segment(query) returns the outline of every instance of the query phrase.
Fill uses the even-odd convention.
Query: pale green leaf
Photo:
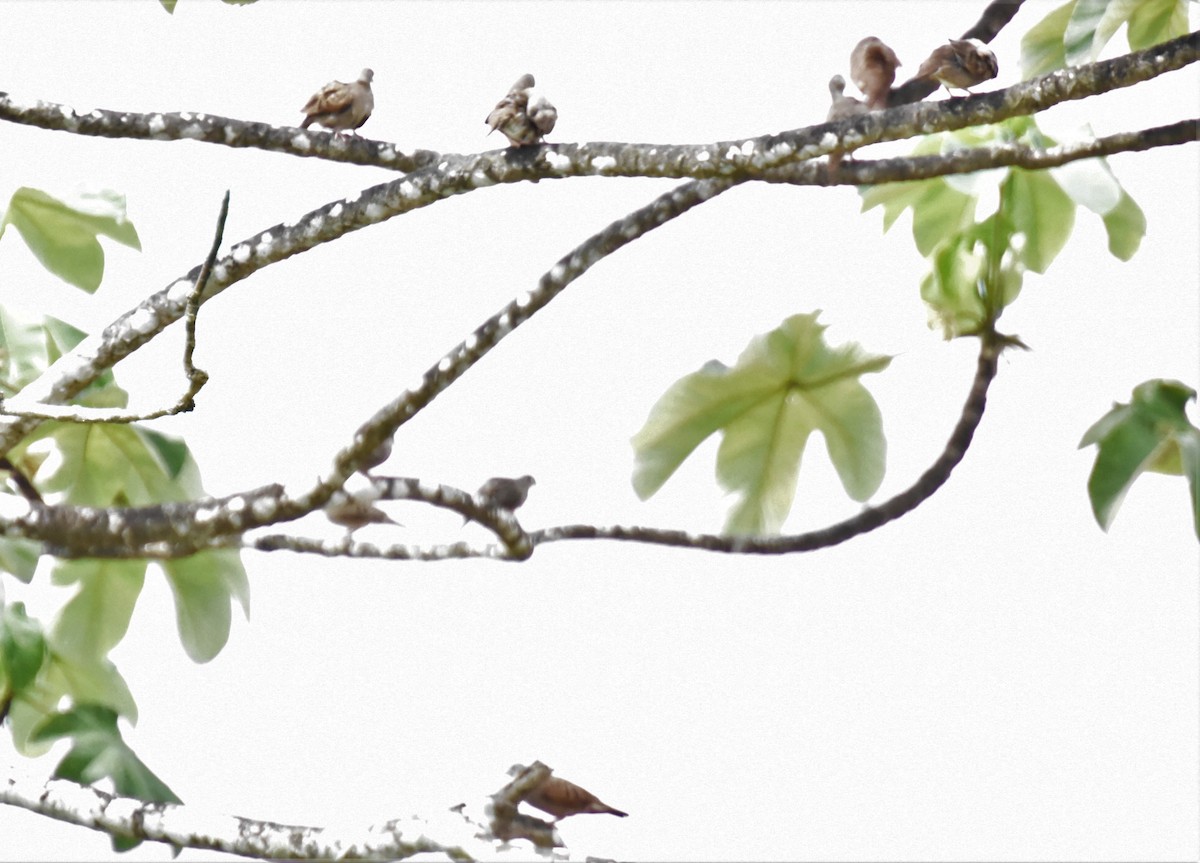
[[[1117,205],[1102,217],[1108,236],[1108,248],[1113,255],[1124,262],[1131,259],[1138,249],[1145,234],[1147,225],[1145,216],[1139,205],[1124,190]]]
[[[77,559],[57,563],[52,574],[52,582],[59,585],[78,583],[79,589],[61,610],[51,631],[50,640],[55,652],[78,663],[99,662],[125,636],[134,607],[143,587],[146,565],[144,561]]]
[[[172,589],[176,608],[176,618],[182,644],[189,657],[199,663],[207,662],[216,656],[227,642],[231,624],[231,599],[237,598],[248,615],[248,586],[244,569],[236,554],[225,552],[204,552],[185,558],[160,562]]]
[[[1026,32],[1021,41],[1021,75],[1024,80],[1065,67],[1066,63],[1064,44],[1064,33],[1075,9],[1075,0],[1070,1],[1057,8]]]

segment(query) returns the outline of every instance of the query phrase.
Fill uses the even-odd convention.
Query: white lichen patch
[[[219,507],[208,505],[203,505],[196,508],[193,515],[193,522],[199,525],[206,525],[212,522],[220,512]]]
[[[608,156],[599,156],[593,158],[591,161],[592,166],[596,171],[601,172],[614,168],[617,164],[615,158]]]
[[[570,168],[571,164],[571,160],[566,156],[553,151],[547,151],[544,157],[546,162],[552,170],[559,171],[564,171]]]
[[[704,150],[697,153],[695,158],[697,162],[701,162],[701,163],[709,161],[711,157],[711,155],[708,151]]]
[[[291,145],[298,151],[303,152],[307,152],[311,150],[312,146],[312,139],[307,133],[301,132],[293,135],[290,141]]]
[[[260,237],[255,247],[255,254],[259,257],[265,257],[271,254],[274,241],[273,235],[269,232],[265,232]]]
[[[158,135],[165,131],[166,125],[164,118],[161,114],[153,114],[148,118],[147,125],[149,132],[153,135]]]
[[[206,132],[203,126],[198,124],[193,123],[181,129],[180,137],[186,139],[202,139]]]
[[[561,283],[566,275],[566,269],[564,265],[560,263],[556,263],[549,271],[549,276],[552,281],[556,283]]]
[[[449,167],[449,163],[446,161],[442,161],[437,167],[437,172],[445,174]]]
[[[138,308],[131,312],[126,321],[130,329],[143,335],[153,332],[157,329],[157,318],[147,308]]]
[[[455,362],[453,357],[449,356],[444,356],[439,360],[438,367],[438,371],[444,374],[450,371],[454,366]],[[414,389],[409,392],[415,392],[418,390]]]
[[[768,156],[772,159],[781,161],[791,156],[794,151],[794,149],[790,143],[785,141],[781,141],[771,148],[768,152]]]
[[[494,185],[497,181],[480,168],[471,172],[471,181],[474,186],[479,188]]]
[[[304,234],[309,237],[317,237],[321,232],[325,223],[324,216],[317,214],[308,220],[304,227]]]
[[[741,154],[741,150],[737,146],[731,145],[725,153],[725,159],[732,161],[737,160]]]
[[[419,192],[414,184],[407,180],[403,180],[398,187],[398,191],[402,198],[409,199],[415,199],[419,196]]]
[[[250,260],[252,249],[248,243],[243,243],[233,247],[231,251],[231,256],[236,263],[241,264],[245,264]]]
[[[819,147],[832,149],[838,145],[838,137],[831,132],[827,132],[820,138]]]
[[[743,156],[748,158],[753,155],[756,149],[756,142],[753,140],[745,140],[740,147],[740,151]]]
[[[463,349],[467,351],[472,352],[477,349],[479,342],[477,335],[473,333],[463,341]]]
[[[170,303],[176,305],[181,305],[185,303],[193,288],[193,283],[187,279],[178,279],[169,286],[167,290],[167,298]]]
[[[377,153],[377,158],[385,162],[390,162],[395,161],[398,157],[394,147],[389,145],[380,149]]]
[[[375,222],[384,220],[388,213],[388,209],[373,201],[368,203],[365,209],[365,214],[368,219]]]
[[[517,296],[514,301],[518,308],[525,309],[531,305],[533,301],[533,294],[526,290]]]
[[[338,203],[329,210],[329,216],[333,219],[339,219],[342,215],[344,211],[344,206],[340,203]]]

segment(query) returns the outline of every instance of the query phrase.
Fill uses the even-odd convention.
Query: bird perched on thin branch
[[[484,482],[476,492],[475,499],[478,506],[491,510],[503,510],[511,512],[523,505],[526,500],[530,487],[536,484],[536,480],[529,474],[516,478],[493,477]],[[470,520],[470,516],[464,516],[464,524]]]
[[[832,122],[865,113],[870,109],[860,100],[844,95],[845,81],[841,75],[834,75],[829,82],[829,89],[831,97],[831,104],[826,117],[827,122]],[[829,152],[829,170],[831,179],[835,178],[843,157],[841,149]]]
[[[370,477],[370,471],[384,462],[390,457],[393,449],[393,437],[388,437],[384,441],[371,451],[363,462],[358,468],[359,472],[366,476]]]
[[[300,128],[306,128],[314,122],[339,133],[350,130],[356,135],[355,131],[363,125],[371,115],[374,105],[372,88],[373,70],[364,68],[355,82],[349,83],[334,81],[327,84],[311,96],[302,109],[305,116]]]
[[[347,529],[347,539],[357,530],[369,524],[390,524],[402,526],[373,504],[370,500],[338,490],[324,506],[324,512],[330,521]]]
[[[610,814],[620,817],[627,817],[628,813],[621,811],[602,802],[596,796],[579,786],[566,780],[550,775],[522,799],[530,805],[553,816],[555,822],[567,817],[579,814]],[[508,775],[516,777],[529,768],[524,765],[516,764],[509,769]]]
[[[896,68],[902,65],[894,51],[877,37],[869,36],[859,41],[852,52],[850,61],[851,79],[857,88],[864,94],[867,107],[871,110],[876,110],[886,108],[891,87],[895,79]]]
[[[998,73],[998,62],[993,52],[977,39],[960,40],[950,39],[947,43],[936,48],[918,69],[915,78],[933,79],[944,85],[953,98],[952,88],[970,92],[969,88],[996,77]]]
[[[490,128],[489,133],[499,130],[507,137],[511,146],[518,147],[534,145],[540,143],[543,137],[551,132],[556,124],[557,112],[554,106],[542,95],[530,102],[530,92],[535,85],[534,75],[526,73],[514,83],[504,98],[499,101],[484,121]]]

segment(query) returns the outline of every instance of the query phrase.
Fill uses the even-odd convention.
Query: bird
[[[299,127],[306,128],[313,122],[340,133],[350,129],[354,134],[370,118],[375,103],[371,86],[374,71],[365,67],[356,82],[348,83],[334,81],[327,84],[311,96],[302,109],[305,117]]]
[[[936,48],[918,69],[915,78],[933,79],[944,85],[953,98],[952,88],[970,92],[969,88],[996,77],[998,73],[998,62],[993,52],[977,39],[958,40],[950,39],[947,43]]]
[[[829,89],[831,97],[831,104],[826,117],[827,122],[833,122],[868,112],[868,106],[861,101],[844,95],[845,81],[841,75],[834,75],[829,82]],[[841,150],[837,149],[830,152],[829,157],[829,171],[831,178],[835,178],[843,157]]]
[[[871,110],[886,109],[891,86],[895,79],[895,71],[901,64],[894,51],[877,37],[869,36],[859,41],[852,52],[850,61],[851,79],[855,85],[865,95],[867,107]]]
[[[512,147],[520,147],[538,144],[544,135],[552,131],[557,119],[557,109],[541,95],[530,105],[530,90],[536,85],[533,74],[526,73],[519,78],[488,115],[484,123],[490,127],[488,134],[498,130],[505,135]]]
[[[390,524],[402,526],[377,507],[369,500],[338,490],[324,507],[324,512],[330,521],[347,529],[347,539],[357,530],[369,524]]]
[[[832,122],[868,112],[869,108],[863,101],[844,95],[844,91],[846,84],[845,79],[840,75],[834,75],[829,82],[829,89],[831,97],[831,104],[826,118],[827,122]]]
[[[393,449],[393,437],[388,437],[368,454],[357,470],[365,476],[370,476],[370,472],[373,468],[377,467],[389,458]]]
[[[526,500],[530,487],[536,484],[536,480],[530,475],[524,475],[517,478],[494,477],[487,480],[477,491],[476,498],[485,506],[490,509],[500,509],[512,511],[523,505]]]
[[[594,795],[581,787],[561,778],[550,775],[544,781],[529,792],[523,799],[532,806],[553,816],[555,824],[564,818],[579,814],[610,814],[620,817],[629,817],[627,813],[605,804]],[[517,764],[509,768],[508,775],[516,777],[527,769],[526,765]]]
[[[530,487],[537,483],[531,475],[524,475],[517,478],[493,477],[484,482],[476,492],[475,499],[478,506],[491,510],[503,510],[511,512],[523,505],[526,500]],[[464,516],[464,524],[470,520],[470,516]]]

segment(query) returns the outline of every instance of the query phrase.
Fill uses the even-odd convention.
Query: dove
[[[831,105],[827,114],[826,122],[832,122],[850,117],[859,114],[866,113],[869,109],[867,105],[857,99],[843,95],[846,83],[842,75],[835,75],[829,82],[829,89],[831,97]]]
[[[841,75],[835,75],[829,82],[829,89],[831,97],[831,104],[826,117],[827,122],[833,122],[867,112],[869,108],[863,102],[857,99],[843,95],[846,82]],[[829,153],[829,170],[831,179],[836,178],[837,172],[843,157],[840,150],[834,150]]]
[[[307,128],[311,123],[315,122],[340,134],[346,130],[358,130],[371,116],[374,105],[372,89],[373,71],[365,67],[356,81],[348,84],[336,80],[327,84],[311,96],[302,109],[305,116],[300,128]]]
[[[490,127],[488,134],[498,130],[508,138],[511,147],[537,145],[544,135],[552,131],[557,119],[557,112],[553,105],[541,95],[530,104],[530,91],[535,85],[534,75],[526,73],[513,84],[504,98],[500,100],[486,118],[484,123]]]
[[[851,78],[857,88],[864,94],[867,107],[871,110],[886,109],[891,86],[895,79],[895,70],[901,63],[892,49],[876,37],[870,36],[861,40],[852,51],[850,62]]]
[[[324,512],[330,521],[347,529],[347,538],[357,530],[369,524],[390,524],[402,526],[368,500],[338,490],[324,507]]]
[[[510,512],[522,506],[526,500],[530,487],[537,483],[531,475],[524,475],[518,478],[492,477],[482,484],[475,495],[476,503],[481,507],[493,510],[505,510]],[[470,516],[464,516],[464,524],[470,520]]]
[[[370,476],[370,471],[384,462],[390,457],[393,449],[393,437],[388,437],[374,449],[370,453],[357,470],[365,476]]]
[[[949,93],[952,88],[965,90],[969,93],[969,88],[996,77],[998,73],[998,62],[993,52],[977,39],[961,40],[951,39],[945,44],[940,46],[922,63],[914,77],[932,79],[944,85]]]
[[[523,798],[530,805],[553,816],[555,822],[574,815],[583,814],[610,814],[620,817],[627,817],[628,813],[616,809],[602,802],[593,794],[569,781],[550,775]],[[516,764],[507,772],[511,776],[516,776],[528,769],[525,765]]]

